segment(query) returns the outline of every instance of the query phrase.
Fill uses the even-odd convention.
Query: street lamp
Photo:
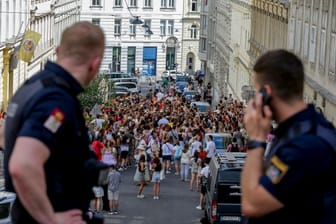
[[[144,24],[143,23],[143,21],[139,19],[139,16],[134,16],[131,11],[130,12],[129,6],[127,2],[127,0],[124,0],[125,3],[127,7],[127,9],[130,15],[134,18],[131,23],[131,24],[136,25]]]

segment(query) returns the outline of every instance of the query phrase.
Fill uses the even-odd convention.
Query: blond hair
[[[105,39],[103,30],[100,27],[88,22],[81,21],[65,29],[62,35],[61,42],[59,48],[59,53],[58,57],[61,59],[64,58],[71,58],[76,65],[85,64],[92,56],[96,56],[100,54],[104,48],[105,44]]]

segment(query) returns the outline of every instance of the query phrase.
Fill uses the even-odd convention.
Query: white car
[[[124,87],[128,89],[130,93],[139,93],[140,91],[139,87],[138,87],[137,83],[131,82],[117,82],[113,84],[115,85],[113,86],[118,87]]]

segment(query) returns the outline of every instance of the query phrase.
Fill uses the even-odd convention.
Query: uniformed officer
[[[14,203],[12,210],[12,223],[79,224],[85,223],[84,214],[89,207],[91,186],[89,182],[91,174],[87,165],[95,161],[91,156],[85,123],[77,96],[95,77],[99,69],[103,56],[105,40],[103,31],[99,27],[87,22],[78,22],[64,30],[59,47],[56,50],[57,59],[55,63],[48,61],[45,66],[44,70],[35,75],[18,90],[8,106],[8,116],[6,120],[5,135],[5,186],[7,191],[14,191],[17,195],[17,199]]]
[[[248,148],[248,154],[241,178],[242,196],[242,214],[249,217],[249,223],[295,224],[302,223],[320,223],[326,209],[324,202],[325,193],[335,188],[336,160],[332,146],[321,133],[317,133],[314,126],[334,133],[334,128],[321,114],[317,113],[312,105],[308,105],[303,101],[304,73],[302,62],[293,54],[284,50],[275,50],[266,53],[258,59],[254,67],[254,86],[257,91],[263,88],[257,95],[255,99],[250,101],[247,106],[244,121],[249,137]],[[272,148],[264,160],[264,151],[266,147],[266,138],[270,130],[272,118],[279,124],[274,133],[276,138],[272,144]],[[334,219],[327,223],[336,223]]]

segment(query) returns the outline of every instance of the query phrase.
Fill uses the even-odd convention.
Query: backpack
[[[239,148],[238,143],[231,143],[231,151],[229,152],[239,152]]]

